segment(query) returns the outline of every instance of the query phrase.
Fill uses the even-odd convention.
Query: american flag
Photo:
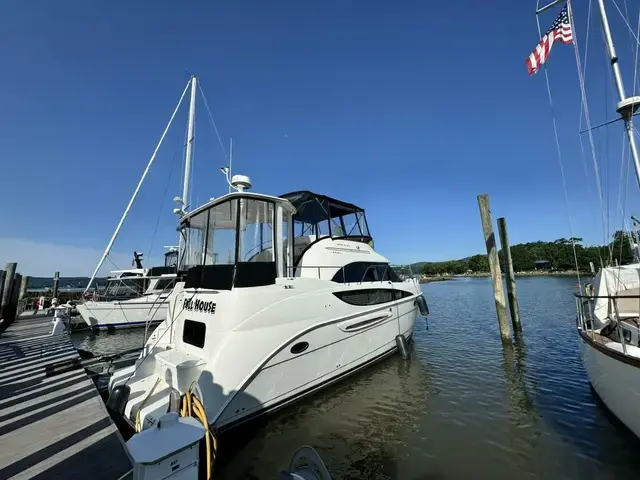
[[[529,74],[532,75],[536,73],[542,64],[546,62],[552,47],[556,41],[560,41],[565,44],[571,44],[573,40],[571,24],[569,19],[567,6],[566,4],[550,28],[527,59],[526,62]]]

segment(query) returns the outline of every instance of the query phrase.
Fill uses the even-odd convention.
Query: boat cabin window
[[[176,279],[174,278],[161,278],[163,279],[159,279],[153,287],[154,291],[170,291],[175,285]]]
[[[147,288],[147,279],[140,277],[128,277],[124,276],[119,278],[109,279],[108,280],[104,295],[104,300],[115,300],[133,298],[141,296]]]
[[[203,348],[205,343],[206,335],[206,323],[186,319],[184,322],[183,332],[183,336],[182,340],[186,343],[194,346],[199,348]]]
[[[181,255],[180,270],[187,271],[187,288],[199,286],[214,289],[229,289],[233,286],[238,287],[246,287],[273,284],[277,275],[276,258],[285,254],[277,249],[283,249],[283,245],[274,241],[277,235],[289,236],[280,232],[280,228],[286,227],[285,216],[281,214],[281,225],[276,229],[276,211],[281,207],[276,202],[261,198],[237,195],[185,219],[181,226],[186,251]]]
[[[170,250],[164,254],[165,260],[165,264],[164,262],[165,267],[177,267],[178,261],[178,250],[174,249],[173,249],[171,250]]]
[[[373,282],[386,281],[397,282],[401,281],[390,265],[383,263],[361,262],[354,262],[346,265],[337,272],[331,280],[338,283],[350,283]]]
[[[239,261],[244,262],[251,262],[266,261],[271,262],[275,261],[273,244],[274,234],[273,226],[275,221],[274,214],[274,204],[258,200],[246,199],[242,199],[243,204],[240,227],[239,252]]]

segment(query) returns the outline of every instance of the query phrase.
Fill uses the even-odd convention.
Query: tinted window
[[[400,282],[399,278],[393,270],[388,264],[381,263],[361,262],[355,262],[345,266],[336,273],[331,280],[338,283],[355,283],[366,282],[385,281]]]
[[[184,342],[190,344],[199,348],[203,347],[205,342],[206,326],[203,322],[199,322],[190,320],[185,320],[184,325],[182,338]]]
[[[402,290],[382,289],[367,289],[363,290],[342,292],[335,292],[334,295],[346,303],[359,306],[374,305],[391,302],[411,295],[411,293]]]
[[[175,279],[170,278],[172,279],[160,279],[156,284],[154,289],[157,290],[161,291],[165,290],[167,291],[173,288],[175,284]]]

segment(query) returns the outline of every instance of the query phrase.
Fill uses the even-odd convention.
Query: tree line
[[[515,272],[535,270],[536,261],[546,260],[550,262],[550,269],[557,271],[575,270],[576,259],[580,272],[590,272],[590,262],[592,262],[596,270],[602,266],[608,266],[617,264],[624,265],[634,262],[634,256],[631,237],[627,232],[617,231],[608,245],[600,246],[586,246],[582,244],[583,239],[578,237],[558,239],[552,242],[539,241],[520,244],[511,246],[511,254]],[[458,274],[471,273],[484,273],[489,272],[489,263],[486,255],[477,254],[467,258],[440,262],[422,262],[412,265],[412,270],[428,275]],[[503,253],[501,249],[498,254],[503,264]]]

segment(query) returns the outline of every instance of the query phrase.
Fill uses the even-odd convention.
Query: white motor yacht
[[[303,190],[278,197],[242,191],[251,185],[247,177],[235,176],[232,183],[239,191],[222,196],[185,215],[180,222],[185,245],[180,271],[186,270],[186,281],[178,283],[169,297],[168,317],[152,334],[135,366],[114,373],[109,387],[114,397],[127,390],[120,414],[138,430],[152,426],[169,408],[170,398],[190,392],[202,401],[208,423],[220,432],[305,396],[394,353],[402,342],[411,337],[419,311],[426,313],[426,304],[417,280],[403,281],[395,273],[387,259],[374,250],[363,208]]]
[[[158,324],[166,319],[168,298],[176,282],[176,267],[153,267],[148,269],[140,268],[114,271],[107,281],[106,289],[103,294],[95,294],[93,298],[77,305],[77,309],[88,326],[94,329],[114,329],[140,327]]]

